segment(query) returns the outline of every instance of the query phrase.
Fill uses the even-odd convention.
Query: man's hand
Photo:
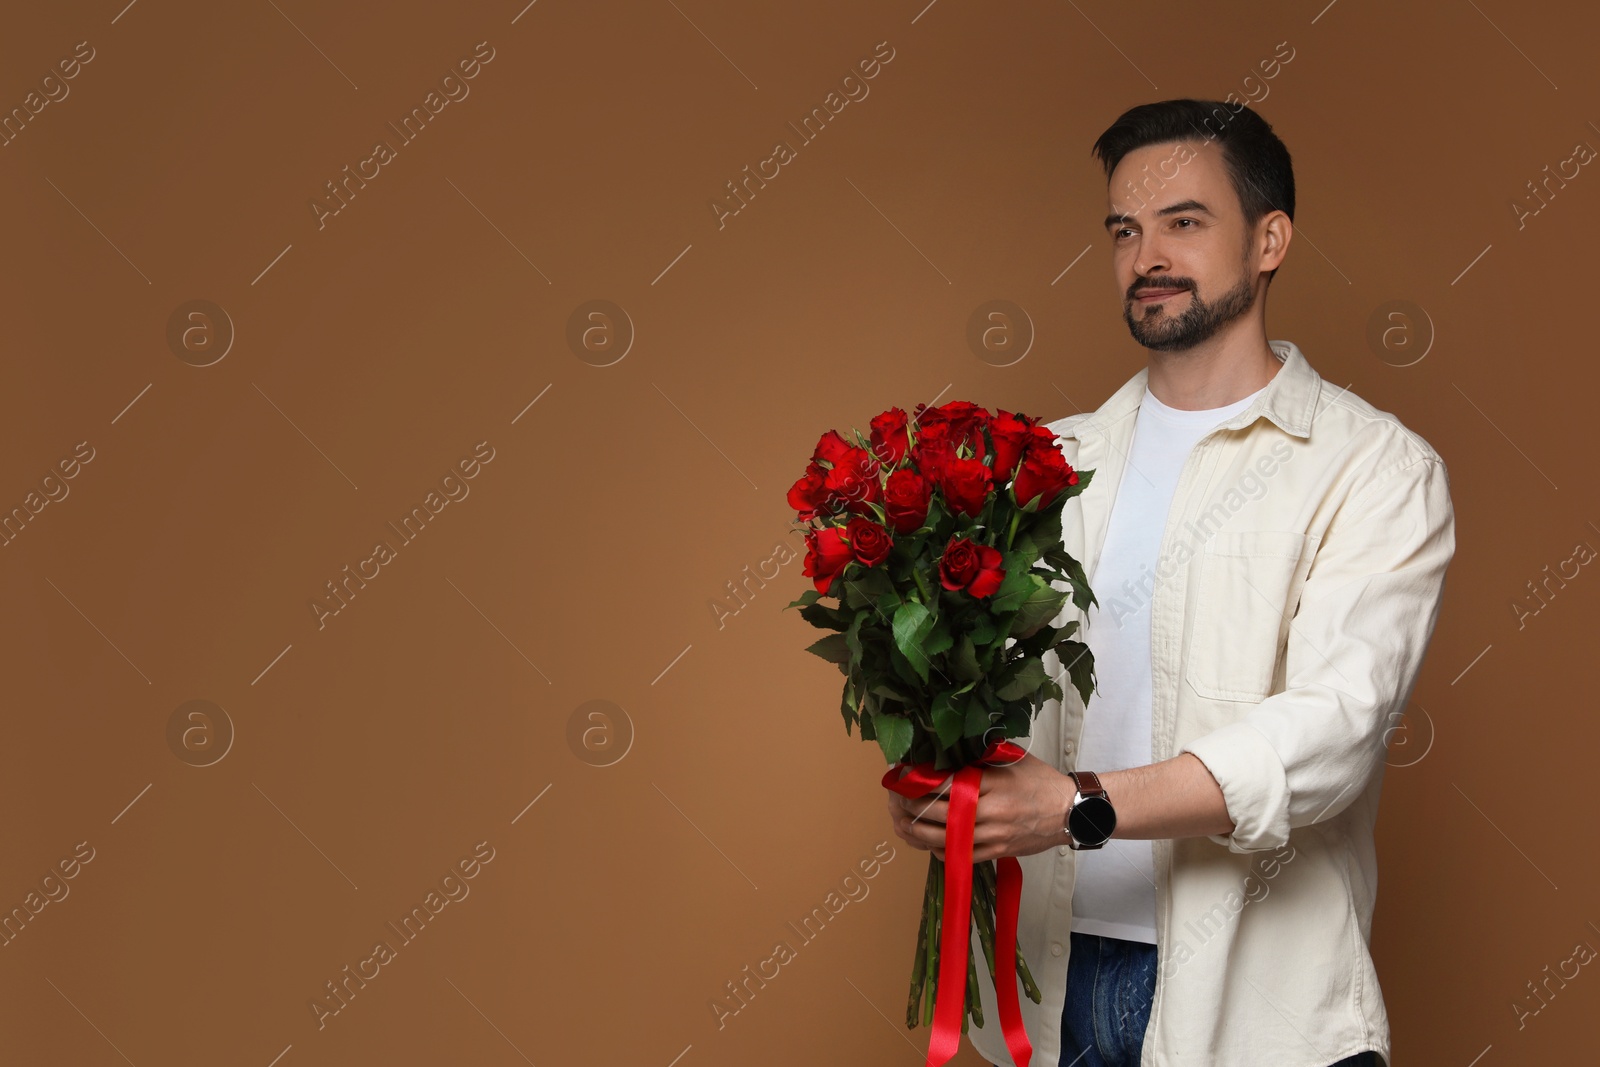
[[[973,836],[973,863],[1005,856],[1029,856],[1068,842],[1063,830],[1066,810],[1075,791],[1071,778],[1029,753],[1016,763],[984,767],[978,799]],[[932,851],[943,862],[952,775],[934,792],[914,800],[888,789],[888,807],[894,832],[912,847]]]

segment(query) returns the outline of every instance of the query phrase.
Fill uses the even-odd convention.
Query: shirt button
[[[1053,942],[1050,949],[1052,956],[1060,957],[1064,952],[1064,948],[1062,944],[1058,942]]]
[[[1066,845],[1063,845],[1058,847],[1059,854],[1064,856],[1069,854],[1071,851],[1070,847]]]
[[[1063,755],[1070,757],[1073,751],[1073,746],[1071,742],[1067,742],[1063,744]]]

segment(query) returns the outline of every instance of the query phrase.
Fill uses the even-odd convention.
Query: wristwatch
[[[1108,795],[1095,773],[1084,771],[1066,772],[1074,781],[1076,792],[1066,812],[1064,831],[1068,837],[1068,847],[1075,850],[1100,849],[1112,835],[1116,824],[1116,814]]]

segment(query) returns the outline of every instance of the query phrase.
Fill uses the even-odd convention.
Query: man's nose
[[[1166,256],[1161,241],[1153,234],[1145,233],[1140,235],[1138,252],[1134,267],[1138,275],[1145,277],[1171,269],[1170,258]]]

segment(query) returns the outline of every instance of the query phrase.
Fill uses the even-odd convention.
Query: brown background
[[[1513,604],[1583,542],[1600,548],[1592,434],[1596,379],[1588,257],[1599,235],[1600,179],[1587,167],[1519,230],[1512,203],[1579,144],[1600,145],[1595,13],[1585,5],[1480,3],[1003,4],[487,3],[350,7],[285,0],[231,5],[117,1],[13,8],[0,35],[0,108],[12,109],[85,39],[95,56],[0,154],[6,260],[0,507],[17,507],[82,440],[95,456],[0,554],[5,679],[0,904],[8,911],[83,840],[95,856],[0,954],[5,1063],[919,1064],[928,1032],[900,1026],[925,861],[889,832],[877,750],[840,730],[838,673],[801,649],[818,635],[784,605],[808,586],[796,557],[720,626],[713,604],[787,536],[786,493],[822,430],[862,425],[884,407],[960,397],[1053,419],[1098,404],[1142,365],[1109,280],[1105,184],[1088,146],[1126,106],[1176,96],[1251,97],[1292,151],[1300,187],[1295,243],[1271,293],[1268,337],[1294,340],[1323,377],[1397,413],[1438,448],[1450,466],[1460,541],[1438,629],[1387,773],[1374,946],[1402,1066],[1572,1062],[1592,1055],[1599,980],[1588,967],[1520,1030],[1511,1005],[1581,941],[1599,947],[1590,686],[1600,582],[1587,566],[1520,625]],[[496,850],[469,888],[320,1031],[308,1003],[481,840]],[[885,839],[897,849],[870,888],[720,1031],[709,1005]],[[482,440],[495,450],[458,500],[320,629],[310,604]],[[320,229],[309,204],[483,40],[495,55],[414,142]],[[968,318],[994,298],[1025,308],[1036,336],[1020,362],[968,347]],[[637,336],[614,365],[565,339],[573,311],[598,298],[623,308]],[[788,130],[883,40],[895,56],[813,144]],[[783,137],[796,158],[720,229],[709,203]],[[225,357],[203,368],[228,328],[202,322],[186,362],[167,341],[168,321],[197,298],[221,306],[235,335]],[[186,743],[168,744],[169,720],[190,699],[220,706]],[[1410,302],[1390,349],[1367,338],[1390,301]],[[589,700],[620,708],[580,741]],[[1295,56],[1265,81],[1258,66],[1285,40]]]

